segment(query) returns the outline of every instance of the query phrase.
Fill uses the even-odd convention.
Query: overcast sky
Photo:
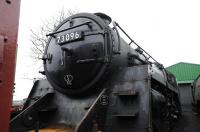
[[[18,52],[16,74],[16,91],[14,99],[22,99],[27,97],[33,83],[32,79],[37,76],[38,68],[30,58],[31,53],[30,49],[31,45],[30,38],[30,29],[37,30],[46,21],[58,14],[62,9],[67,10],[72,10],[80,12],[91,12],[89,13],[101,12],[105,13],[112,17],[113,20],[117,21],[136,42],[157,60],[166,67],[179,62],[186,62],[200,64],[200,26],[200,1],[190,0],[21,0],[20,22],[19,26],[18,43]]]

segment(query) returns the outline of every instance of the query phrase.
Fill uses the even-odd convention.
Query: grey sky
[[[32,80],[38,71],[38,66],[31,60],[30,55],[31,54],[30,49],[31,44],[30,39],[30,29],[37,30],[47,20],[58,14],[59,11],[63,9],[66,10],[71,9],[80,12],[102,12],[111,16],[113,20],[117,21],[135,41],[155,58],[165,66],[169,66],[175,63],[181,62],[200,63],[199,59],[200,47],[200,36],[200,1],[196,0],[131,0],[59,0],[21,0],[21,9],[19,30],[18,39],[18,53],[16,75],[16,91],[14,99],[22,99],[27,97],[32,85]]]

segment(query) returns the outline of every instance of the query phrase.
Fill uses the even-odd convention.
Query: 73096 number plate
[[[72,41],[81,40],[83,37],[82,33],[79,31],[75,31],[77,32],[73,32],[69,33],[59,36],[56,37],[56,43],[58,44],[62,44],[67,43]]]

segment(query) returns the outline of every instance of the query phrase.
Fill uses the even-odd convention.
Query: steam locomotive
[[[168,131],[173,128],[173,124],[181,117],[181,108],[179,98],[179,92],[174,75],[165,70],[165,68],[135,42],[128,35],[117,22],[113,21],[110,17],[102,13],[89,14],[91,13],[81,13],[73,15],[60,24],[52,33],[48,34],[49,40],[43,56],[44,69],[43,73],[47,79],[39,80],[35,82],[22,111],[19,115],[12,119],[10,123],[10,131],[13,132],[34,130],[57,129],[80,132],[146,132],[163,132]],[[130,41],[128,44],[121,36],[122,32]],[[130,46],[133,44],[137,46],[135,49]]]

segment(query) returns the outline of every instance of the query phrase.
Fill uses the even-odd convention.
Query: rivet
[[[8,41],[8,37],[6,36],[4,36],[4,42],[7,42]]]
[[[11,4],[11,0],[6,0],[7,5],[8,4]]]
[[[29,120],[33,120],[32,116],[28,116],[28,120],[31,121]]]

